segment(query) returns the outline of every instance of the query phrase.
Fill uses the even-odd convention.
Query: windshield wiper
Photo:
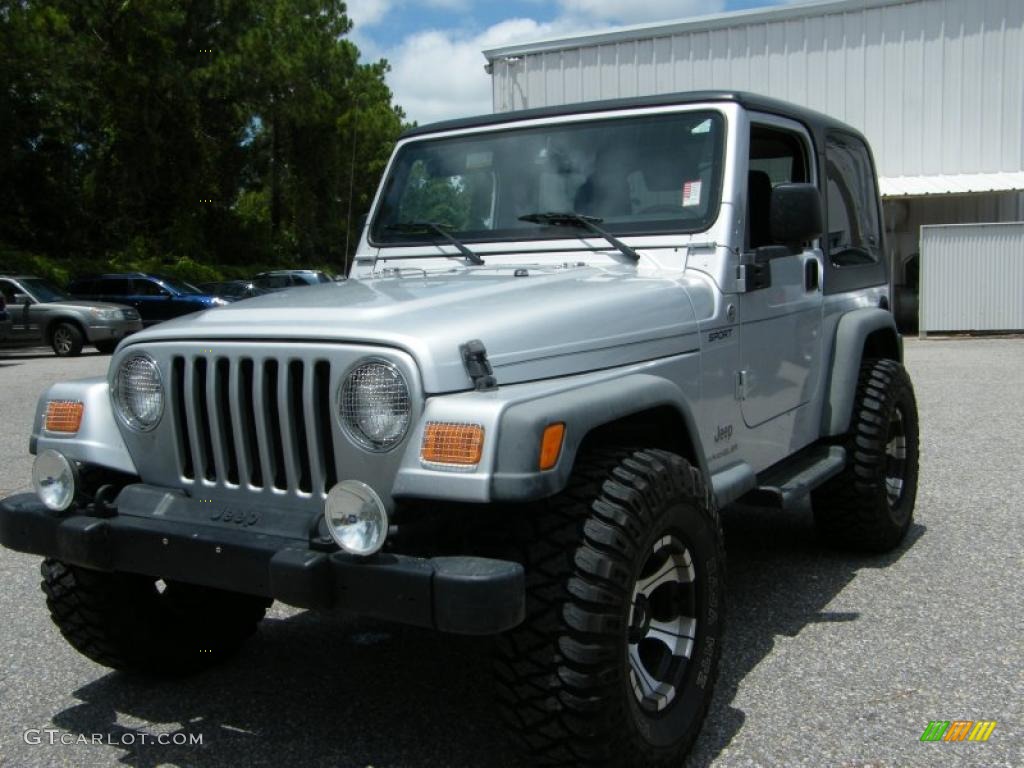
[[[521,216],[519,220],[533,223],[557,226],[571,226],[587,230],[601,236],[634,263],[639,262],[639,254],[632,248],[598,225],[603,222],[602,218],[580,214],[573,212],[547,212],[543,213],[533,213]]]
[[[440,236],[455,247],[466,259],[470,263],[476,265],[484,265],[484,260],[448,232],[445,227],[450,226],[432,222],[418,221],[401,222],[384,226],[386,230],[411,234],[426,232],[430,232]]]

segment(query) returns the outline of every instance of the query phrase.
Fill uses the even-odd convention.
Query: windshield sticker
[[[682,207],[691,207],[700,205],[702,181],[698,180],[688,181],[683,184],[682,203]]]
[[[698,134],[709,133],[711,126],[711,120],[707,119],[697,125],[691,130],[691,134]]]

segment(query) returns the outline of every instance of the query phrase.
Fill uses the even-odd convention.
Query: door
[[[38,334],[33,332],[33,319],[29,310],[33,301],[20,285],[10,280],[0,280],[0,292],[4,297],[11,323],[9,339],[13,341],[23,341],[31,339]]]
[[[821,347],[822,297],[821,284],[822,254],[816,243],[809,243],[800,252],[773,258],[769,263],[770,285],[740,295],[740,338],[741,372],[739,385],[743,418],[748,428],[758,427],[811,401],[820,377],[822,351]],[[769,217],[772,187],[785,182],[816,182],[813,164],[809,162],[810,138],[797,124],[768,117],[763,124],[755,118],[751,126],[747,205],[747,252],[772,244]]]
[[[137,278],[132,281],[131,296],[131,302],[139,311],[145,323],[159,322],[175,317],[175,309],[174,302],[171,292],[152,279],[144,278]]]

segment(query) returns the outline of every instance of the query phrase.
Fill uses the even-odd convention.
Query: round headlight
[[[371,451],[388,451],[402,440],[409,426],[411,409],[408,386],[400,370],[389,362],[372,360],[360,364],[349,373],[342,385],[339,394],[338,410],[341,422],[346,432],[356,443]]]
[[[63,454],[51,449],[47,449],[39,453],[34,462],[32,472],[33,487],[38,497],[46,507],[54,511],[64,511],[73,503],[76,493],[76,468]]]
[[[141,431],[148,431],[155,427],[162,415],[164,402],[163,386],[158,366],[152,359],[143,355],[134,355],[123,360],[117,370],[114,381],[114,400],[118,414],[129,427]]]

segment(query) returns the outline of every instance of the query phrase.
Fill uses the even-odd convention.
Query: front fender
[[[568,482],[580,446],[590,430],[636,413],[665,405],[679,412],[692,440],[697,442],[698,434],[685,391],[676,382],[695,388],[699,385],[699,359],[696,352],[627,368],[503,387],[489,392],[465,392],[428,399],[423,418],[411,440],[393,487],[393,496],[485,503],[495,501],[525,501],[548,497],[562,490]],[[445,471],[424,467],[418,458],[424,427],[430,421],[481,424],[485,438],[480,464],[470,472]],[[564,421],[566,428],[563,447],[555,468],[543,472],[538,469],[540,441],[546,425]],[[706,476],[703,449],[695,442],[694,448]]]
[[[109,468],[132,475],[138,475],[137,470],[124,442],[113,413],[106,379],[100,377],[56,383],[44,392],[38,400],[30,437],[30,451],[33,455],[44,449],[53,449],[76,461]],[[66,400],[83,402],[84,412],[81,427],[74,435],[48,432],[44,425],[47,403],[51,400]]]

